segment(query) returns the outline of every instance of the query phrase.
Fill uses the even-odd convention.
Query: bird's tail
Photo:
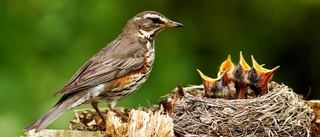
[[[66,94],[59,100],[57,104],[53,107],[46,113],[37,120],[28,126],[24,128],[25,131],[29,131],[35,129],[35,132],[37,132],[43,129],[64,113],[78,106],[83,103],[80,103],[79,101],[80,97]]]

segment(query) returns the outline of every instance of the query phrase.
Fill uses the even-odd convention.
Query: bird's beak
[[[224,73],[224,72],[228,71],[232,71],[234,67],[234,64],[232,62],[231,57],[229,54],[227,58],[221,65],[218,73],[218,77]]]
[[[243,70],[246,72],[250,71],[251,67],[248,65],[243,56],[241,50],[240,52],[240,59],[239,63]]]
[[[172,21],[171,21],[164,26],[167,28],[179,27],[183,27],[184,25],[178,22]]]
[[[268,82],[270,81],[274,73],[280,66],[276,66],[276,67],[270,70],[262,67],[262,65],[259,65],[256,61],[253,56],[251,56],[253,65],[253,68],[256,72],[257,76],[259,80],[259,83],[257,83],[257,87],[267,87]],[[262,95],[266,94],[267,93],[262,93]],[[261,96],[261,93],[260,94]]]
[[[219,69],[218,76],[219,77],[223,75],[226,75],[223,78],[224,83],[228,83],[234,79],[234,74],[233,76],[232,72],[235,66],[234,65],[232,62],[231,57],[232,56],[228,55],[227,59],[222,63]],[[232,73],[229,73],[230,72]]]
[[[262,67],[264,64],[260,65],[257,63],[253,56],[251,56],[253,65],[253,67],[257,72],[258,76],[259,74],[261,75],[265,75],[269,77],[270,79],[272,75],[273,73],[274,75],[274,72],[281,66],[276,66],[276,67],[270,70]]]
[[[197,70],[201,77],[202,81],[205,91],[205,96],[210,97],[212,96],[210,91],[214,83],[218,81],[215,79],[211,79],[213,78],[208,77],[202,73],[198,68]]]

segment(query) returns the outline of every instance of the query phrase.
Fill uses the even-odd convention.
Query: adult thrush
[[[152,11],[144,11],[131,18],[127,23],[119,36],[91,58],[76,72],[70,80],[61,90],[54,94],[53,96],[62,95],[61,99],[46,113],[37,120],[25,128],[26,132],[35,129],[36,133],[44,128],[64,113],[80,105],[91,103],[92,107],[96,110],[100,117],[104,119],[97,107],[99,102],[107,102],[110,109],[113,110],[118,101],[134,93],[146,80],[152,68],[155,56],[154,45],[154,38],[159,32],[166,28],[179,27],[183,27],[182,23],[175,22],[170,20],[158,12]]]

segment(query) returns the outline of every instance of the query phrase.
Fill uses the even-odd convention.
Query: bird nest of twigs
[[[292,89],[285,85],[272,82],[269,85],[270,92],[263,96],[251,99],[245,99],[227,100],[220,98],[211,98],[203,97],[205,91],[202,85],[185,87],[179,86],[172,93],[168,95],[157,105],[149,109],[118,110],[129,118],[127,121],[123,120],[116,114],[106,109],[102,110],[106,118],[105,127],[102,131],[106,131],[103,135],[110,136],[200,136],[316,136],[315,113],[300,95],[296,94]],[[102,130],[97,125],[101,124],[101,119],[96,115],[94,110],[81,110],[75,112],[75,119],[71,123],[71,128],[77,130]]]
[[[202,97],[203,90],[201,86],[199,86],[184,88],[188,93],[183,95],[180,101],[173,107],[172,115],[174,126],[174,130],[177,134],[185,136],[202,136],[200,135],[209,136],[307,136],[314,135],[313,129],[316,127],[312,124],[315,118],[313,110],[308,106],[302,98],[285,85],[281,85],[271,81],[269,85],[270,92],[263,96],[251,99],[226,100],[222,99],[215,99]],[[199,98],[195,96],[200,95]]]

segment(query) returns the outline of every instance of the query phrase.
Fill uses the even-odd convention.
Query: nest
[[[233,100],[215,99],[200,97],[196,97],[190,94],[184,94],[180,101],[175,104],[172,115],[174,126],[174,130],[178,135],[189,136],[202,136],[200,135],[209,136],[308,136],[312,135],[311,130],[313,126],[312,122],[315,118],[313,111],[305,102],[302,98],[285,85],[280,85],[272,81],[269,88],[270,90],[269,94],[253,99],[243,99]],[[193,93],[200,95],[202,90],[198,86],[194,89],[189,87],[188,90]]]

